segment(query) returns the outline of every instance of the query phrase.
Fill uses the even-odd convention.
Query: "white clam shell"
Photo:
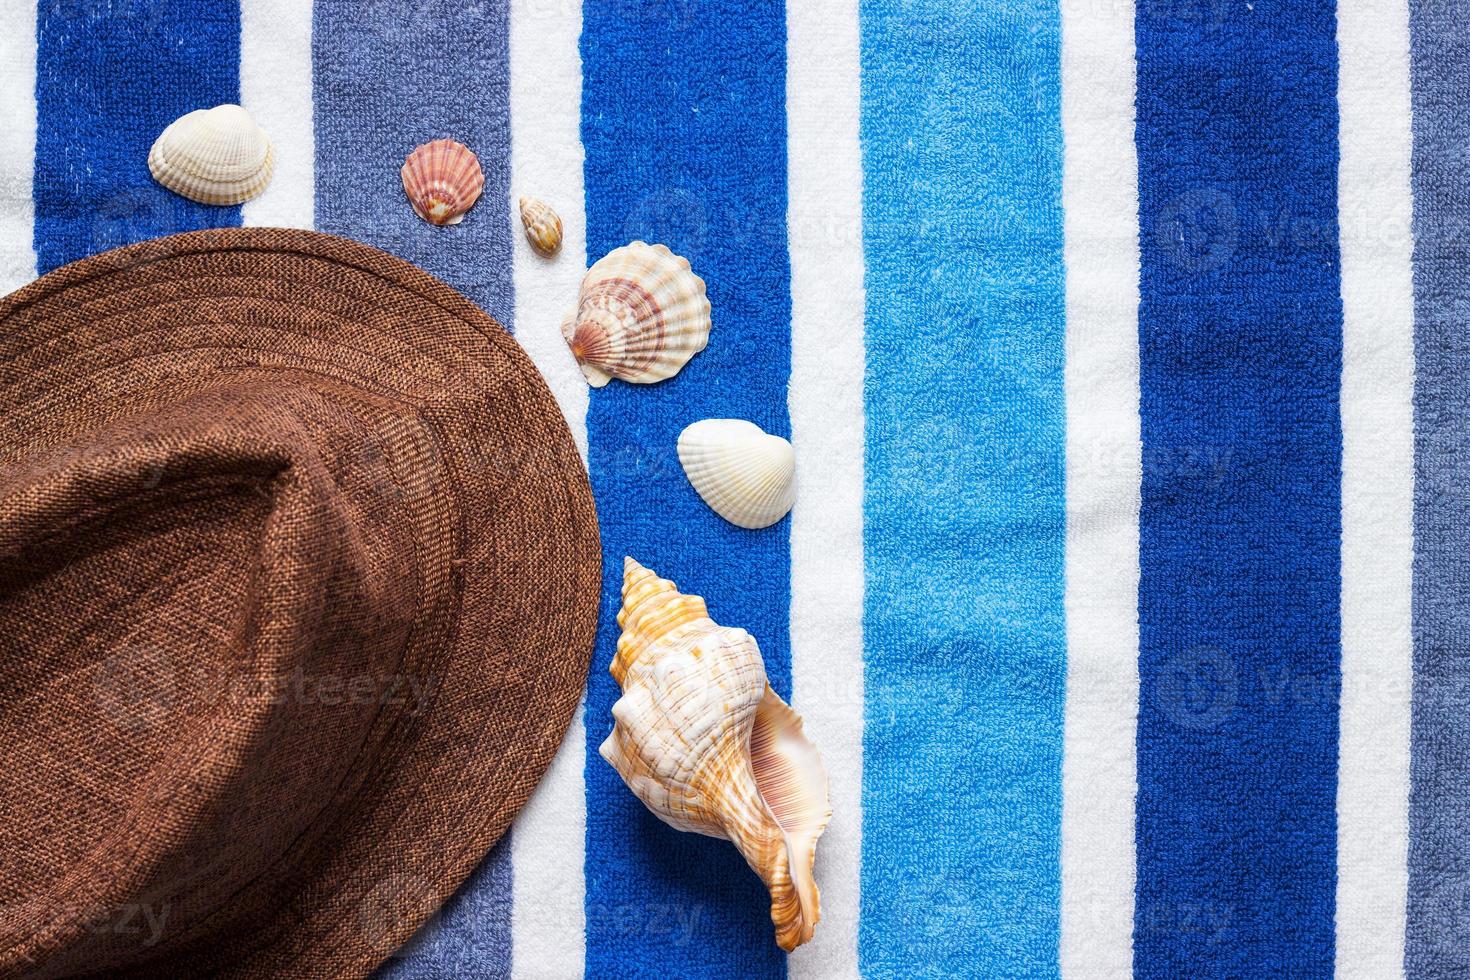
[[[148,160],[149,171],[159,184],[189,199],[212,205],[232,205],[242,203],[259,195],[269,183],[274,171],[274,150],[268,137],[240,105],[227,104],[208,109],[196,110],[186,114],[168,126],[152,145]]]
[[[781,520],[793,507],[795,496],[795,455],[792,445],[784,438],[768,434],[751,422],[737,419],[707,419],[687,426],[678,437],[678,456],[689,482],[708,506],[727,521],[744,528],[755,529],[767,527]]]
[[[770,687],[756,641],[745,630],[720,626],[710,618],[701,597],[679,593],[674,585],[628,557],[624,569],[623,606],[617,619],[623,631],[610,670],[624,692],[613,708],[615,725],[599,752],[654,815],[675,828],[731,840],[769,889],[777,943],[788,951],[809,940],[820,917],[820,898],[814,875],[815,848],[831,817],[827,775],[819,754],[804,733],[801,719]]]
[[[711,325],[710,306],[703,280],[692,272],[689,262],[663,246],[636,241],[616,249],[593,265],[582,280],[577,307],[567,315],[561,330],[590,385],[599,388],[615,377],[631,383],[653,383],[676,375],[690,359],[707,345]]]

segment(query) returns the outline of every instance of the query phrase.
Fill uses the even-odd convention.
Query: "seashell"
[[[226,104],[209,109],[195,110],[180,117],[163,130],[150,149],[148,165],[153,178],[164,187],[194,201],[214,205],[235,205],[259,196],[271,180],[275,162],[273,146],[265,133],[240,105]]]
[[[462,144],[448,139],[440,139],[418,146],[409,154],[401,170],[404,190],[416,213],[424,220],[435,225],[457,224],[480,197],[484,184],[483,172],[475,154]]]
[[[653,815],[678,829],[730,840],[768,887],[778,946],[789,951],[809,940],[820,917],[819,893],[813,874],[816,844],[831,817],[826,772],[816,748],[805,738],[801,719],[769,686],[757,643],[745,630],[720,626],[709,618],[703,598],[684,594],[633,559],[625,558],[623,606],[617,619],[623,631],[610,670],[624,692],[612,709],[616,725],[599,750]]]
[[[795,495],[795,459],[793,447],[786,439],[766,433],[753,423],[737,419],[707,419],[690,425],[680,433],[677,445],[679,460],[690,483],[709,507],[726,520],[743,528],[755,529],[767,527],[781,520],[793,507]]]
[[[580,288],[577,307],[566,317],[561,330],[592,387],[603,387],[612,376],[633,383],[653,383],[674,376],[694,355],[706,347],[710,328],[710,307],[703,280],[692,272],[689,262],[664,246],[635,241],[611,252],[588,269]]]
[[[551,207],[538,199],[524,196],[519,199],[520,215],[528,242],[539,254],[549,257],[555,254],[561,246],[563,229],[561,219]]]

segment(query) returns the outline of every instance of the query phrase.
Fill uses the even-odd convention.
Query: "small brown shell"
[[[448,139],[440,139],[418,146],[407,158],[401,171],[404,190],[416,213],[427,222],[437,225],[457,224],[480,197],[484,184],[483,172],[475,154],[462,144]]]
[[[536,198],[523,196],[519,200],[519,210],[528,242],[539,254],[549,257],[555,254],[561,246],[563,232],[562,221],[555,211],[548,205]]]

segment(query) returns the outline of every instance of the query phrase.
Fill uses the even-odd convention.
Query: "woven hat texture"
[[[232,229],[178,235],[102,254],[58,270],[0,302],[0,976],[364,976],[414,933],[498,840],[545,770],[569,723],[587,674],[600,578],[597,524],[585,472],[557,406],[528,358],[496,323],[453,290],[407,263],[358,243],[305,231]]]

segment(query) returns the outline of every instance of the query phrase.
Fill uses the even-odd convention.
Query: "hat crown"
[[[351,772],[381,724],[427,690],[396,673],[418,607],[410,538],[389,515],[402,501],[386,471],[433,466],[402,423],[369,429],[310,389],[265,383],[214,389],[115,421],[7,467],[0,484],[0,650],[16,669],[0,675],[6,690],[0,730],[67,758],[67,765],[29,767],[0,776],[0,808],[21,817],[0,823],[0,853],[29,844],[5,839],[60,820],[66,827],[28,868],[0,869],[0,885],[13,889],[7,870],[23,873],[29,896],[0,925],[0,944],[44,930],[57,908],[78,906],[76,866],[107,867],[80,906],[103,920],[125,907],[167,908],[172,924],[148,955],[198,936],[195,920],[218,919],[230,896],[246,888],[268,888],[291,851],[305,853],[331,826],[333,808],[356,787]],[[82,922],[83,936],[67,952],[76,967],[127,957],[107,946],[130,946],[110,930]],[[40,697],[66,700],[65,714],[20,725]],[[103,791],[76,778],[78,761],[91,773],[124,773]],[[127,824],[144,817],[153,824],[145,840]]]
[[[600,553],[590,489],[566,425],[532,362],[497,323],[444,283],[378,249],[312,231],[236,228],[192,232],[118,249],[60,268],[0,301],[0,976],[365,976],[412,936],[500,838],[550,763],[585,685],[600,591]]]

